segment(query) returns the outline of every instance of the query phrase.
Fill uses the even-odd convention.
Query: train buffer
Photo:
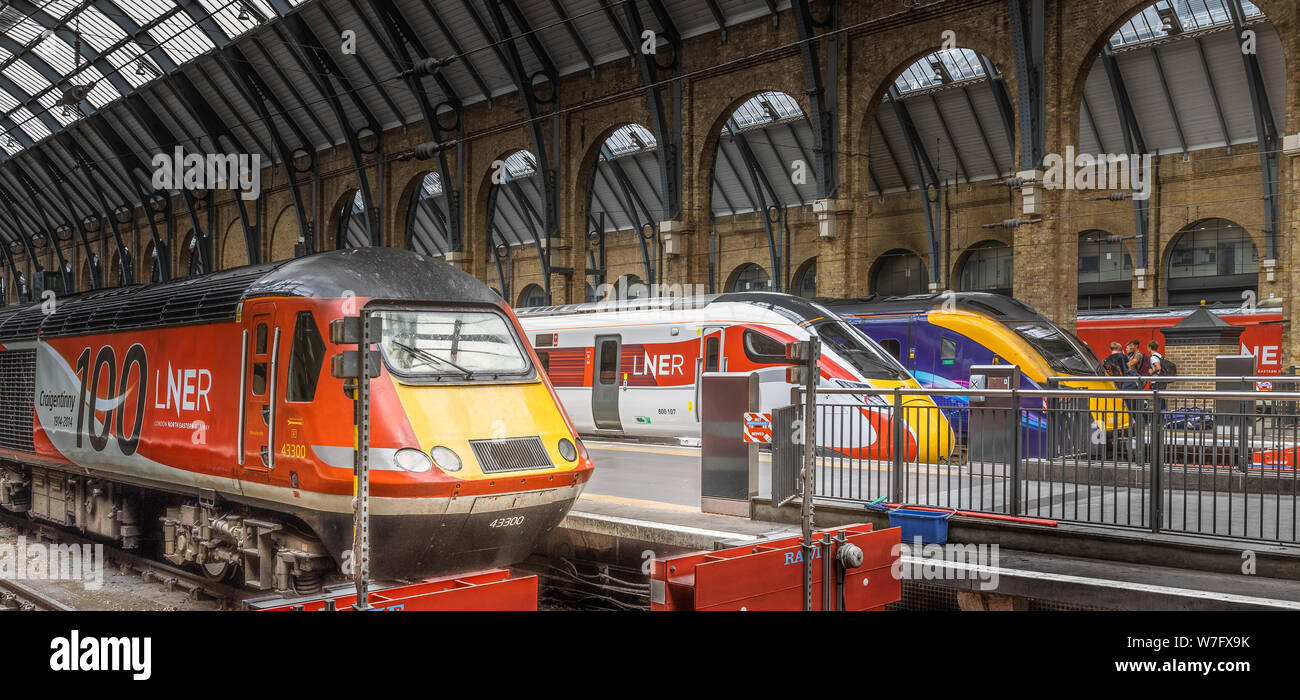
[[[702,551],[654,561],[651,573],[651,611],[686,610],[752,611],[803,610],[803,539],[798,535],[716,551]],[[875,531],[869,523],[814,531],[812,555],[812,610],[878,611],[901,598],[901,581],[895,574],[900,555],[901,536],[899,527]]]
[[[536,575],[512,578],[509,570],[491,569],[477,572],[425,579],[417,583],[388,586],[372,583],[368,595],[370,609],[374,611],[536,611],[538,606],[538,583]],[[327,587],[317,594],[289,598],[270,596],[243,601],[246,610],[269,611],[299,611],[354,610],[356,590],[352,583]]]

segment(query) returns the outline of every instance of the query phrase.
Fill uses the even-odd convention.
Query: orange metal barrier
[[[432,578],[418,583],[376,590],[372,588],[369,594],[370,608],[375,611],[536,611],[538,606],[538,583],[536,575],[511,579],[509,570],[493,569],[469,574]],[[257,601],[246,601],[246,609],[273,611],[291,611],[352,610],[356,600],[355,589],[345,589],[353,592],[345,594],[323,593],[317,596],[305,597],[270,607],[260,607]]]
[[[700,552],[654,561],[651,576],[651,611],[680,610],[803,610],[803,557],[800,536],[791,537],[714,552]],[[842,588],[843,611],[883,610],[885,605],[901,598],[901,583],[893,574],[900,553],[901,531],[898,527],[873,532],[869,523],[815,531],[812,573],[812,610],[841,609],[839,600]],[[823,533],[830,533],[832,541],[824,556],[830,557],[830,602],[823,606],[824,575],[827,569],[820,544]],[[841,565],[840,550],[851,544],[858,548],[862,556],[856,567]]]

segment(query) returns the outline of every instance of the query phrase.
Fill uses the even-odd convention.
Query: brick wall
[[[810,206],[790,209],[791,248],[786,271],[772,271],[761,221],[753,214],[710,220],[712,164],[721,125],[738,105],[759,91],[781,90],[809,108],[793,19],[788,12],[728,27],[725,43],[716,32],[692,37],[681,48],[684,75],[682,84],[683,254],[664,263],[663,282],[707,285],[711,279],[719,290],[737,266],[752,262],[781,277],[785,289],[803,262],[817,257],[819,296],[856,296],[869,292],[869,272],[884,251],[901,248],[916,252],[930,266],[920,195],[916,190],[868,197],[872,125],[886,87],[912,62],[939,47],[944,30],[956,29],[958,45],[985,54],[1004,76],[1014,102],[1018,83],[1005,1],[967,0],[902,12],[897,0],[841,2],[842,37],[839,70],[840,204],[836,238],[821,239]],[[1043,191],[1043,222],[1014,229],[986,229],[981,225],[1020,215],[1020,193],[979,184],[949,187],[938,263],[940,288],[949,288],[963,251],[982,240],[998,240],[1016,247],[1014,294],[1057,321],[1071,325],[1076,313],[1078,235],[1092,228],[1128,235],[1133,229],[1131,202],[1096,201],[1075,191]],[[561,79],[559,161],[553,165],[561,185],[560,242],[553,252],[553,265],[574,270],[551,278],[555,303],[582,301],[586,282],[585,185],[601,144],[613,128],[629,123],[651,124],[638,69],[625,59]],[[1145,289],[1132,288],[1135,305],[1163,304],[1161,264],[1179,229],[1206,217],[1223,217],[1244,225],[1264,252],[1259,166],[1253,143],[1232,148],[1161,156],[1148,251],[1154,270]],[[1047,1],[1046,150],[1059,153],[1079,142],[1081,93],[1102,44],[1123,22],[1151,0]],[[517,96],[505,95],[464,109],[466,181],[463,197],[465,247],[453,263],[497,288],[501,284],[485,241],[491,163],[515,150],[533,148],[526,130],[514,126],[522,119]],[[396,159],[429,137],[421,124],[387,130],[382,153],[364,156],[365,175],[383,196],[380,214],[386,245],[401,246],[412,191],[434,163]],[[333,249],[339,211],[358,183],[347,148],[333,147],[317,154],[322,181],[315,200],[309,183],[299,188],[320,250]],[[1300,243],[1299,152],[1281,157],[1281,245],[1275,282],[1259,281],[1260,298],[1281,297],[1287,315],[1300,270],[1291,264]],[[285,168],[277,165],[264,170],[260,256],[265,260],[290,257],[299,232]],[[225,267],[248,262],[239,217],[229,197],[218,196],[211,236],[215,262]],[[1294,0],[1257,0],[1279,34],[1292,74],[1300,64],[1300,10]],[[607,281],[645,272],[636,235],[627,231],[609,237]],[[157,226],[176,272],[182,274],[184,236],[193,229],[179,197]],[[123,229],[140,279],[148,278],[150,229],[141,211]],[[518,249],[509,271],[512,298],[530,283],[545,284],[534,249]],[[1288,79],[1286,95],[1269,96],[1286,107],[1285,133],[1300,132],[1300,80]],[[1300,329],[1286,325],[1283,363],[1300,365]],[[77,272],[87,257],[80,245],[67,245],[66,254]],[[92,243],[103,260],[112,261],[112,245]],[[49,246],[37,251],[47,269],[54,265]],[[31,265],[20,252],[18,265],[31,277]],[[1139,252],[1127,241],[1135,266]],[[709,255],[715,235],[717,256]]]
[[[1238,355],[1240,348],[1235,342],[1226,344],[1196,345],[1181,345],[1167,344],[1163,354],[1177,364],[1179,376],[1214,376],[1216,372],[1216,357],[1222,355]],[[1176,390],[1211,390],[1215,388],[1214,382],[1180,381],[1169,388]]]

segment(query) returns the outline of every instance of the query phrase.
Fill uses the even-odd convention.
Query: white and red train
[[[1139,340],[1145,353],[1147,341],[1156,340],[1163,350],[1163,329],[1177,324],[1193,312],[1196,307],[1155,307],[1145,308],[1102,310],[1082,310],[1078,313],[1077,334],[1101,359],[1109,355],[1109,343],[1113,341],[1124,344],[1133,339]],[[1243,327],[1240,343],[1240,354],[1255,356],[1258,375],[1275,375],[1289,373],[1282,354],[1284,318],[1280,308],[1266,303],[1255,307],[1206,307],[1209,311],[1230,324]]]
[[[763,362],[758,356],[784,355],[784,344],[817,336],[822,340],[820,385],[840,387],[920,387],[907,371],[880,346],[818,304],[786,294],[748,292],[684,298],[664,298],[518,309],[519,319],[576,427],[584,434],[696,440],[701,435],[699,379],[704,372],[757,372],[760,378],[760,401],[763,412],[789,403],[791,385],[785,382],[785,366]],[[867,395],[827,395],[820,401],[875,407],[862,408],[863,430],[834,431],[822,422],[818,444],[853,456],[886,459],[893,455],[891,410],[885,400]],[[955,443],[949,424],[928,396],[905,396],[905,458],[932,463],[947,459]]]
[[[514,564],[529,555],[537,539],[560,522],[590,477],[592,465],[510,310],[485,285],[441,262],[396,249],[369,247],[235,269],[165,284],[94,291],[57,300],[56,309],[37,304],[0,308],[0,508],[146,550],[222,579],[242,570],[244,583],[259,588],[314,590],[327,572],[347,568],[352,534],[353,404],[329,371],[329,322],[367,307],[382,322],[382,369],[372,382],[371,568],[378,578],[415,578]]]

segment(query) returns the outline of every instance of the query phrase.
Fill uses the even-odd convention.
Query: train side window
[[[706,338],[705,343],[705,349],[704,372],[715,372],[719,371],[719,339],[716,335]]]
[[[308,311],[298,313],[295,327],[292,351],[289,362],[286,400],[292,402],[309,402],[313,400],[324,359],[325,351],[324,343],[312,313]]]
[[[253,363],[252,391],[255,396],[261,396],[266,393],[268,372],[268,366],[266,362]]]
[[[601,342],[598,372],[599,376],[599,380],[601,384],[613,384],[617,382],[617,367],[618,363],[617,352],[618,341],[610,340],[606,340]]]
[[[256,337],[255,354],[261,355],[266,354],[267,350],[268,330],[268,326],[264,323],[259,323],[256,329]]]
[[[776,356],[785,357],[785,345],[765,334],[747,328],[743,335],[743,345],[746,355],[751,362],[761,364],[765,362],[760,356]]]
[[[881,347],[896,358],[894,359],[902,360],[901,349],[901,342],[895,339],[885,339],[880,341]]]
[[[539,351],[537,353],[540,363],[544,371],[549,375],[549,368],[550,360],[548,351]]]
[[[954,365],[957,354],[957,347],[955,341],[949,338],[943,338],[941,341],[941,353],[940,357],[942,365]]]

